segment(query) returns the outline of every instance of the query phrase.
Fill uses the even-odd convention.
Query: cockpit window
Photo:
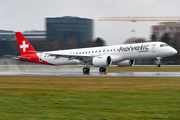
[[[169,46],[168,44],[160,44],[160,47],[164,47]]]
[[[168,44],[164,44],[164,46],[170,46]]]
[[[164,47],[164,44],[161,44],[160,47]]]

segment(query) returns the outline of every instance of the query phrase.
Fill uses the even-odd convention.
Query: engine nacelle
[[[111,65],[112,61],[110,56],[107,56],[106,55],[102,56],[94,57],[92,61],[93,66],[98,67],[105,67]]]
[[[127,60],[123,61],[115,64],[119,67],[126,67],[133,66],[135,64],[135,60]]]

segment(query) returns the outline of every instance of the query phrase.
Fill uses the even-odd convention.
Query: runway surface
[[[96,68],[92,67],[90,73],[91,74],[83,74],[82,70],[83,66],[68,66],[64,67],[60,66],[54,66],[30,65],[0,65],[0,76],[50,76],[69,77],[176,77],[180,78],[180,71],[178,72],[114,72],[100,73],[98,68]]]
[[[66,77],[64,76],[71,77],[179,77],[180,79],[180,72],[107,72],[106,74],[104,73],[100,73],[97,71],[91,71],[90,74],[83,74],[82,71],[64,70],[66,71],[50,70],[40,70],[36,71],[35,70],[31,71],[0,71],[0,76],[53,76]]]

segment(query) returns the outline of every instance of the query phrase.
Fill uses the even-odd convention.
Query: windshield
[[[168,44],[160,44],[160,47],[164,47],[169,46]]]

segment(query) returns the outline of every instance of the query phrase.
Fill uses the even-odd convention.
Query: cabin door
[[[156,51],[156,44],[152,44],[152,52],[155,53]]]

